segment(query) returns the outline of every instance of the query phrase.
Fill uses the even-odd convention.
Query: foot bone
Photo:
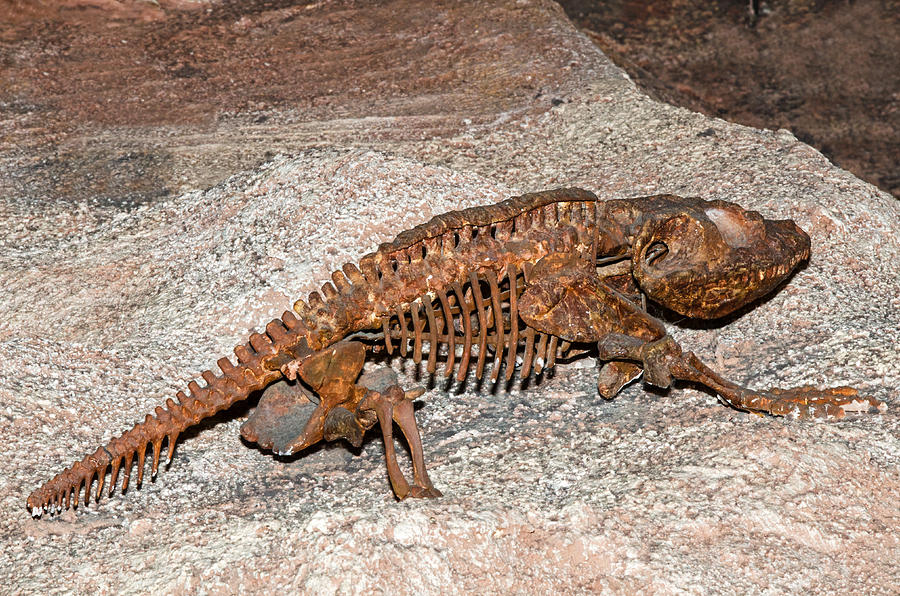
[[[642,362],[644,369],[646,382],[662,387],[669,387],[673,378],[700,383],[712,389],[728,403],[738,409],[781,416],[794,416],[800,418],[842,418],[849,412],[876,412],[885,410],[887,406],[884,402],[870,397],[860,396],[857,390],[846,386],[824,389],[807,386],[788,389],[772,389],[768,391],[756,391],[726,380],[707,366],[692,352],[684,353],[678,344],[668,335],[656,341],[648,342],[622,334],[608,334],[597,343],[602,360],[629,360]]]

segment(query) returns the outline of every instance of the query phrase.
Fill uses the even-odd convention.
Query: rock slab
[[[229,12],[226,5],[209,4],[210,12],[173,5],[131,7],[144,17],[110,11],[106,28],[127,41],[154,25],[170,35],[146,42],[164,54],[163,40],[180,39],[164,26],[187,18],[184,44],[206,36],[227,38],[229,26],[266,40],[277,27],[296,27],[288,38],[320,29],[346,32],[345,60],[383,34],[397,45],[426,43],[435,86],[427,86],[420,62],[384,48],[384,73],[371,105],[342,87],[319,113],[291,92],[262,108],[239,104],[239,95],[208,96],[217,108],[211,125],[206,108],[130,121],[111,113],[78,120],[51,102],[43,103],[49,125],[32,127],[37,117],[24,112],[12,118],[6,99],[0,204],[0,579],[14,593],[893,593],[900,581],[900,205],[886,194],[832,165],[786,131],[756,131],[648,100],[547,2],[460,3],[435,11],[429,3],[391,3],[363,9],[340,3]],[[418,413],[433,481],[445,497],[429,501],[396,502],[391,496],[377,436],[355,454],[333,444],[286,460],[243,444],[237,432],[249,406],[233,408],[182,438],[171,465],[141,487],[50,519],[31,520],[23,506],[27,493],[62,468],[134,423],[303,294],[399,231],[446,210],[492,202],[525,191],[579,185],[610,198],[665,192],[728,199],[772,216],[793,218],[812,235],[813,256],[805,269],[760,306],[721,326],[673,325],[671,333],[732,380],[758,387],[850,384],[890,405],[885,413],[830,424],[759,417],[729,410],[707,394],[683,387],[661,394],[633,385],[611,403],[597,398],[592,360],[559,368],[554,377],[495,391],[433,387]],[[140,143],[151,181],[122,196],[114,180],[93,185],[129,143]],[[37,69],[34,38],[25,26],[5,29],[3,48],[19,67]],[[48,31],[86,27],[72,14],[48,15],[33,9]],[[209,49],[208,62],[228,62],[228,47]],[[309,82],[310,97],[324,97],[331,82]],[[17,93],[37,105],[38,92],[22,86]],[[191,93],[173,96],[173,105],[190,104]]]

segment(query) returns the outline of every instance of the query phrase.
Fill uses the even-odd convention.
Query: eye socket
[[[656,241],[648,246],[644,253],[644,261],[647,265],[652,266],[655,264],[668,254],[669,250],[668,246],[663,241]]]

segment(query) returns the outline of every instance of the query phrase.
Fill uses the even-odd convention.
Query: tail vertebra
[[[137,455],[137,484],[142,482],[147,446],[152,445],[152,475],[156,475],[163,440],[167,439],[169,462],[172,457],[177,437],[185,429],[247,397],[252,392],[263,388],[282,375],[273,361],[275,356],[290,354],[303,337],[303,325],[291,312],[285,312],[280,320],[276,319],[267,325],[265,334],[253,333],[247,345],[240,345],[234,349],[238,364],[234,366],[228,358],[222,358],[216,363],[223,373],[218,376],[207,370],[201,374],[207,386],[201,388],[195,380],[188,384],[189,396],[182,392],[177,393],[178,402],[170,398],[163,407],[157,407],[154,415],[147,415],[143,421],[56,476],[29,496],[26,503],[33,516],[38,517],[45,511],[58,512],[71,505],[77,506],[82,483],[84,486],[84,503],[89,501],[91,483],[97,478],[96,499],[100,498],[107,470],[111,471],[109,494],[113,494],[120,468],[124,466],[122,488],[123,493],[129,484],[134,456]]]

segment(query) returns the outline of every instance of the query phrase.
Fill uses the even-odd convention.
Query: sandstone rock
[[[150,30],[142,57],[203,47],[219,78],[171,96],[171,112],[158,106],[131,123],[125,113],[77,112],[47,101],[49,116],[6,114],[0,222],[0,401],[2,538],[0,580],[14,592],[136,593],[259,592],[357,593],[730,592],[888,593],[898,582],[898,343],[900,339],[900,207],[894,199],[835,167],[789,133],[748,129],[648,100],[571,26],[555,5],[543,2],[459,4],[437,12],[426,2],[362,8],[333,4],[231,13],[143,7],[152,20],[111,16],[105,37],[68,38],[78,56],[99,39],[136,40]],[[358,456],[335,444],[293,458],[277,458],[242,443],[237,432],[248,407],[234,407],[180,440],[174,461],[141,487],[52,519],[31,520],[23,505],[28,492],[140,418],[339,267],[402,230],[444,210],[496,201],[517,192],[578,184],[609,198],[663,192],[721,198],[798,222],[812,237],[814,256],[776,295],[724,325],[672,325],[678,339],[732,379],[753,385],[850,384],[890,404],[887,413],[835,423],[785,421],[730,411],[709,395],[683,386],[663,395],[635,385],[611,403],[597,398],[593,362],[564,367],[542,382],[493,391],[431,389],[419,414],[432,478],[445,495],[439,500],[395,502],[388,486],[378,437],[367,440]],[[334,71],[297,87],[236,67],[237,89],[281,98],[258,109],[222,88],[234,56],[263,59],[270,46],[290,84],[304,79],[303,60],[330,45],[299,44],[317,34],[337,37]],[[18,65],[33,77],[50,57],[33,55],[34,39],[17,28]],[[135,95],[182,89],[148,66]],[[111,165],[131,145],[147,157],[143,176]],[[81,68],[104,70],[115,51],[98,46]],[[382,70],[369,76],[361,56],[379,55]],[[240,51],[223,42],[236,31],[247,37]],[[118,189],[139,182],[130,200]],[[102,96],[88,85],[83,101]],[[22,98],[38,93],[22,83]]]

